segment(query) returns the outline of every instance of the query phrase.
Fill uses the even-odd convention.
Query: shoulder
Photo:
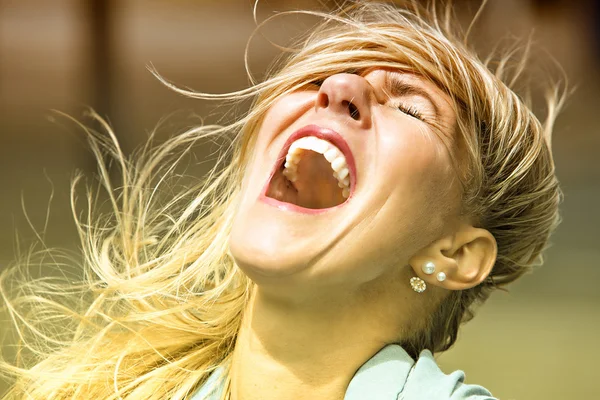
[[[495,400],[489,391],[482,387],[477,385],[464,384],[465,374],[461,371],[455,371],[449,374],[445,374],[438,366],[430,351],[424,350],[419,357],[408,377],[402,395],[398,399],[410,400],[415,399],[446,400]]]

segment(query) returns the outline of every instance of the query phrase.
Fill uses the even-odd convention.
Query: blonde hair
[[[147,145],[127,159],[108,125],[95,115],[105,133],[88,130],[91,146],[99,162],[99,181],[108,195],[109,213],[96,213],[96,190],[86,191],[87,212],[78,213],[76,190],[82,176],[77,176],[72,185],[72,208],[81,241],[82,259],[65,258],[47,250],[32,252],[0,276],[0,294],[19,342],[17,360],[1,362],[0,372],[17,380],[5,399],[65,399],[69,398],[128,399],[185,399],[217,368],[227,366],[253,283],[238,269],[228,251],[227,242],[239,194],[243,170],[253,146],[256,131],[266,111],[279,96],[302,88],[307,81],[318,80],[339,72],[359,71],[374,67],[396,68],[429,78],[450,96],[458,116],[456,166],[463,190],[464,213],[493,234],[498,244],[498,259],[488,279],[470,290],[452,292],[426,321],[425,328],[414,332],[401,343],[415,358],[421,350],[444,351],[455,342],[460,323],[472,318],[472,306],[485,300],[494,289],[514,281],[536,264],[558,219],[559,190],[550,149],[550,132],[563,98],[553,88],[546,120],[543,124],[505,82],[509,59],[504,57],[493,72],[463,42],[464,35],[452,32],[450,9],[421,8],[411,2],[404,8],[362,1],[343,6],[336,14],[307,12],[322,18],[322,23],[293,50],[287,51],[266,79],[245,90],[218,96],[183,90],[163,81],[174,90],[195,98],[228,100],[255,99],[247,115],[229,126],[200,126],[155,146]],[[211,138],[230,139],[213,170],[199,183],[181,188],[174,167],[198,141]],[[60,268],[75,261],[84,270],[84,280],[78,283],[47,277],[32,280],[25,272],[37,262]],[[109,178],[111,162],[121,172],[118,184]],[[518,77],[522,64],[513,69],[513,78]]]

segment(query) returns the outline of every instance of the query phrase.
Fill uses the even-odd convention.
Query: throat
[[[337,325],[331,318],[323,319],[322,323],[307,322],[303,316],[271,304],[258,293],[254,293],[244,314],[231,361],[230,378],[231,400],[273,400],[290,399],[323,400],[343,400],[349,384],[356,370],[362,364],[364,356],[359,356],[357,361],[354,353],[359,346],[353,346],[344,342],[348,329],[331,329]],[[344,335],[337,335],[341,331]]]

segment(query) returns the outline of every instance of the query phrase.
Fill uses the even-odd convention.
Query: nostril
[[[357,107],[352,103],[350,103],[349,106],[350,116],[355,120],[359,120],[360,118],[360,113]]]
[[[347,107],[350,115],[354,120],[359,120],[360,118],[360,113],[357,107],[351,102],[347,101],[343,101],[342,103],[344,107]]]
[[[329,105],[329,99],[326,93],[320,93],[319,96],[320,96],[319,99],[320,104],[325,108],[327,108]]]

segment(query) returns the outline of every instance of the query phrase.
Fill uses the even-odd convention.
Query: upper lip
[[[291,145],[294,142],[302,137],[309,136],[313,136],[329,142],[336,146],[341,151],[345,158],[349,168],[350,184],[350,191],[352,192],[355,186],[356,180],[356,167],[354,158],[351,150],[345,139],[337,132],[331,129],[312,124],[302,127],[290,135],[286,141],[277,159],[277,162],[273,173],[275,173],[285,159]]]

